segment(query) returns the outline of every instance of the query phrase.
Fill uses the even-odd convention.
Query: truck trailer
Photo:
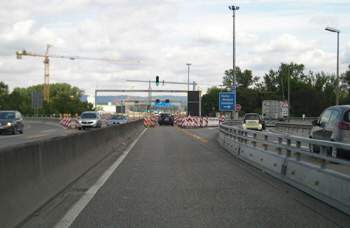
[[[287,119],[288,117],[288,101],[268,100],[263,100],[262,103],[262,115],[265,119],[266,120],[273,120],[282,121]]]

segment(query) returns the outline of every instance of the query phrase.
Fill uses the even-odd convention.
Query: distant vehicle
[[[314,120],[312,123],[313,127],[310,134],[310,138],[315,139],[331,141],[345,143],[350,143],[350,105],[341,105],[337,106],[332,106],[323,111],[317,120]],[[329,147],[327,150],[327,155],[334,157],[339,157],[342,153],[350,155],[350,151],[341,150],[334,148],[334,149]],[[310,144],[310,151],[318,153],[320,152],[320,148],[318,145]]]
[[[0,111],[0,134],[3,133],[9,133],[16,134],[18,131],[21,135],[23,132],[23,121],[21,113],[18,111],[9,110],[7,111]]]
[[[161,127],[162,124],[171,124],[173,127],[174,120],[174,116],[173,116],[169,113],[161,113],[160,115],[159,113],[158,123]]]
[[[263,115],[266,120],[282,120],[282,121],[288,118],[288,104],[285,104],[285,102],[276,100],[263,100],[262,103],[262,117]]]
[[[261,122],[260,115],[256,113],[248,113],[244,116],[243,121],[242,128],[245,129],[250,129],[257,130],[261,131],[263,127]]]
[[[111,126],[113,125],[127,123],[128,121],[127,117],[126,117],[122,115],[111,115],[107,122],[107,126]]]
[[[262,124],[262,129],[265,129],[266,128],[265,121],[264,117],[261,115],[259,115],[261,124]]]
[[[85,130],[85,128],[101,128],[102,124],[102,121],[99,113],[95,111],[85,111],[87,112],[83,112],[80,117],[78,123],[78,129],[81,130],[81,129]]]

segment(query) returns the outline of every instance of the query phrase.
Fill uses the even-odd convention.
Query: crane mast
[[[112,58],[101,58],[91,57],[73,56],[57,55],[49,54],[49,48],[53,45],[47,44],[46,51],[44,55],[40,54],[37,54],[26,52],[26,50],[22,50],[21,52],[16,52],[17,58],[18,59],[22,59],[22,56],[43,57],[44,57],[44,62],[43,60],[44,66],[44,100],[48,102],[49,102],[50,95],[50,91],[49,76],[50,75],[49,71],[49,67],[50,57],[55,58],[68,58],[72,60],[78,59],[93,60],[111,61],[128,62],[132,62],[139,63],[139,61],[137,60],[116,59]]]

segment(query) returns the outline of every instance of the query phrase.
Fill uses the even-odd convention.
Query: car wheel
[[[12,134],[15,135],[17,131],[17,127],[15,126],[13,131]]]
[[[23,125],[21,129],[19,132],[21,134],[23,134]]]
[[[81,130],[81,127],[77,128],[80,130]]]

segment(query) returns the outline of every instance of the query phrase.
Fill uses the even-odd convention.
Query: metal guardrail
[[[234,126],[230,126],[226,123],[222,123],[219,132],[217,139],[218,143],[232,154],[237,157],[281,180],[289,184],[350,215],[350,161],[343,159],[335,158],[327,156],[327,147],[343,149],[350,151],[350,144],[345,144],[311,139],[303,137],[281,134],[248,130],[244,130]],[[321,150],[320,154],[312,153],[309,150],[309,144],[321,145]]]

